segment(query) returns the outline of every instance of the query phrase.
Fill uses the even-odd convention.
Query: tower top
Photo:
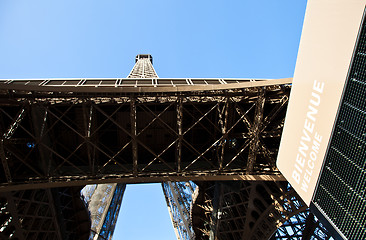
[[[151,63],[153,63],[153,59],[151,55],[149,54],[138,54],[135,58],[135,63],[140,59],[149,59]]]
[[[152,56],[149,54],[138,54],[135,58],[135,64],[129,75],[128,74],[127,78],[158,78],[158,76],[155,71],[153,67],[153,63]]]

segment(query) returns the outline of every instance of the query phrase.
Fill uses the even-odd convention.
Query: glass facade
[[[366,239],[366,161],[366,34],[365,15],[364,17],[356,47],[346,83],[338,114],[323,167],[313,199],[313,203],[319,212],[347,239]]]

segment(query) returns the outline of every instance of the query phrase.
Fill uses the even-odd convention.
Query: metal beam
[[[254,165],[256,160],[257,152],[259,145],[259,137],[261,125],[262,125],[264,108],[265,98],[265,90],[264,88],[260,88],[258,94],[258,98],[255,104],[255,111],[254,122],[251,127],[250,132],[252,136],[249,149],[248,160],[246,169],[247,173],[249,173],[253,171]]]
[[[80,186],[92,184],[119,183],[124,183],[128,184],[137,183],[157,183],[170,181],[174,182],[191,181],[286,181],[285,177],[279,173],[269,174],[246,174],[244,175],[240,174],[216,175],[200,173],[192,174],[193,173],[188,173],[183,176],[173,175],[169,176],[158,176],[154,175],[133,177],[130,173],[123,176],[109,175],[99,179],[82,177],[77,176],[61,177],[57,179],[53,177],[52,181],[37,179],[31,179],[18,184],[0,184],[0,192],[14,191],[32,189],[46,188],[63,187]]]
[[[268,125],[278,114],[286,105],[288,101],[288,97],[289,96],[285,95],[280,99],[280,101],[272,111],[268,114],[266,118],[265,117],[261,126],[261,131],[263,131]]]
[[[18,127],[20,123],[23,119],[25,115],[25,109],[23,106],[20,111],[18,113],[15,119],[13,119],[13,121],[11,125],[8,130],[4,133],[0,140],[0,156],[2,163],[5,175],[8,182],[11,183],[12,181],[11,173],[9,167],[8,163],[8,159],[6,156],[5,150],[4,147],[4,140],[8,140],[11,138]]]
[[[91,139],[92,124],[93,118],[93,106],[90,102],[89,104],[90,106],[88,111],[86,102],[84,102],[82,107],[83,111],[84,126],[85,132],[85,136],[87,149],[87,153],[90,170],[92,175],[96,174],[95,173],[95,148],[92,147],[90,143]]]
[[[177,103],[176,111],[177,113],[177,126],[178,140],[176,150],[177,168],[177,172],[180,173],[181,171],[182,150],[183,132],[182,128],[183,120],[183,108],[182,99],[183,98],[179,97]]]
[[[129,78],[127,79],[109,79],[116,82],[112,84],[93,85],[85,84],[82,85],[78,84],[51,84],[54,82],[62,81],[62,83],[66,81],[74,82],[82,80],[84,83],[88,79],[59,79],[51,81],[44,85],[38,85],[24,84],[24,80],[12,80],[8,82],[0,79],[0,90],[9,90],[33,92],[33,94],[43,92],[55,93],[59,94],[61,92],[68,93],[72,92],[79,93],[139,93],[149,93],[174,92],[178,93],[183,92],[208,91],[213,90],[226,90],[248,88],[288,84],[292,84],[292,78],[256,80],[250,79],[236,79],[237,83],[221,84],[213,84],[209,82],[218,82],[220,79],[213,79],[210,81],[205,81],[206,79],[186,79],[186,82],[200,82],[204,81],[210,83],[196,84],[191,85],[187,84],[172,85],[175,79],[170,78],[166,79],[159,78],[159,82],[163,84],[151,85],[151,86],[144,84],[138,84],[129,85],[123,84],[124,81],[132,79]],[[98,79],[101,81],[108,81],[108,79]],[[117,82],[122,80],[122,84],[116,84]],[[97,79],[89,79],[95,81]],[[230,79],[231,82],[234,79]]]
[[[18,127],[20,123],[23,119],[25,115],[25,109],[23,106],[22,108],[18,113],[15,119],[13,119],[13,121],[11,125],[8,130],[4,133],[3,138],[8,139],[10,139]],[[3,111],[2,108],[1,110]]]
[[[1,160],[5,175],[6,178],[8,183],[11,183],[12,181],[11,173],[9,168],[8,161],[8,160],[5,153],[4,148],[4,139],[1,139],[0,142],[0,156]]]
[[[223,138],[221,142],[221,152],[219,155],[219,171],[223,170],[223,164],[225,152],[225,147],[227,140],[228,115],[229,107],[229,98],[227,97],[224,105],[222,111],[219,110],[219,119],[221,127],[221,132],[223,136]]]
[[[177,194],[175,186],[172,185],[176,183],[173,183],[169,181],[170,182],[167,182],[171,190],[172,194],[173,200],[175,203],[179,203],[183,201],[180,196],[180,195]],[[185,229],[190,229],[189,224],[184,216],[186,215],[183,210],[181,205],[180,204],[176,204],[176,206],[182,219]],[[190,239],[194,239],[194,237],[190,231],[187,231],[188,234]]]
[[[137,176],[138,170],[138,146],[136,137],[137,133],[137,122],[136,98],[134,97],[131,98],[130,107],[130,117],[131,133],[132,147],[133,167],[133,172],[134,176]]]
[[[211,215],[211,224],[210,222],[211,227],[209,235],[209,240],[218,240],[218,234],[219,220],[220,218],[219,213],[220,215],[222,210],[221,207],[222,197],[223,193],[221,183],[219,182],[215,182],[214,190],[214,194],[212,202],[212,205],[213,209]]]

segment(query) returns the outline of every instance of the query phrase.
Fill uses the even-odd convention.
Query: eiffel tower
[[[330,239],[328,232],[312,215],[301,200],[275,167],[275,162],[292,79],[160,79],[154,70],[152,55],[136,55],[135,65],[126,79],[50,79],[28,80],[1,80],[1,143],[0,154],[4,173],[1,177],[1,227],[0,236],[5,239],[111,239],[126,183],[149,182],[161,182],[177,239],[278,239],[299,238],[308,239],[312,236],[322,239]]]

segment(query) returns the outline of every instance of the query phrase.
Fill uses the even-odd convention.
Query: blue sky
[[[154,67],[160,77],[281,78],[293,76],[305,8],[307,0],[229,0],[225,1],[209,0],[153,0],[124,1],[120,0],[65,0],[61,1],[33,0],[0,0],[0,79],[73,77],[77,78],[100,77],[125,77],[133,67],[135,54],[151,54],[154,58]],[[128,185],[126,192],[114,239],[147,239],[141,233],[148,233],[148,239],[174,239],[174,233],[159,185]]]

